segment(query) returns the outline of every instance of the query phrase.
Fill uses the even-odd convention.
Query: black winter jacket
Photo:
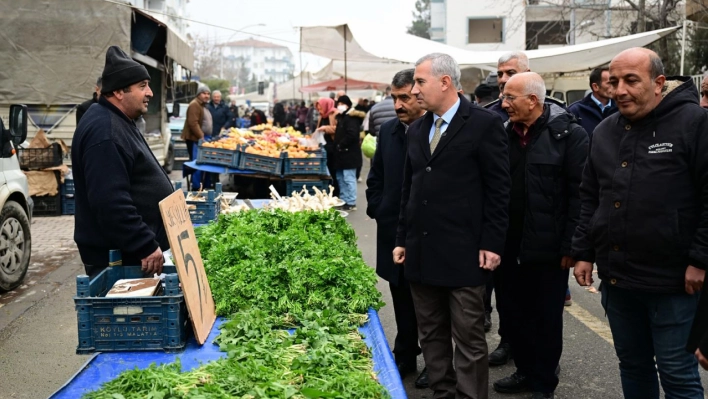
[[[526,134],[534,135],[525,150],[525,165],[518,166],[525,168],[524,189],[525,195],[523,225],[520,229],[520,248],[514,248],[513,253],[518,256],[521,263],[551,264],[556,265],[562,256],[570,256],[572,237],[578,222],[580,210],[579,188],[588,149],[588,135],[578,123],[574,116],[557,105],[546,105],[543,114]],[[513,124],[509,123],[505,129],[512,139],[518,134],[513,130]],[[512,208],[515,199],[512,195]]]
[[[366,214],[377,222],[377,247],[376,270],[379,276],[397,287],[403,279],[403,267],[393,263],[392,253],[395,243],[400,207],[404,164],[406,152],[406,126],[398,118],[385,122],[379,130],[377,147],[367,181],[366,197],[367,201]]]
[[[333,165],[336,170],[356,169],[362,165],[362,155],[359,143],[360,139],[360,131],[364,116],[366,115],[362,112],[351,108],[344,114],[337,115],[337,124],[334,136],[334,145],[333,152],[334,156]]]
[[[212,125],[213,127],[212,132],[213,136],[218,136],[222,128],[227,129],[233,126],[234,119],[232,114],[229,108],[223,101],[218,104],[214,104],[211,100],[207,105],[207,110],[211,113],[212,117]]]
[[[171,181],[155,158],[133,121],[101,96],[97,105],[90,107],[79,123],[73,138],[71,155],[75,187],[76,212],[74,237],[84,264],[102,267],[108,265],[108,253],[112,248],[121,250],[124,265],[139,265],[141,259],[151,254],[159,247],[165,251],[169,246],[159,209],[158,203],[174,191]]]
[[[599,276],[603,281],[625,289],[661,293],[684,293],[685,270],[689,264],[704,270],[708,262],[708,155],[708,112],[699,106],[698,92],[689,77],[667,78],[663,98],[657,107],[645,117],[632,123],[617,112],[599,124],[594,133],[581,187],[581,211],[580,222],[573,238],[573,252],[576,260],[597,262]]]

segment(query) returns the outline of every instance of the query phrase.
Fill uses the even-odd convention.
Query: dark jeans
[[[603,282],[601,286],[602,304],[607,314],[618,358],[623,391],[625,399],[659,399],[659,380],[657,376],[657,370],[666,399],[704,399],[696,358],[685,349],[700,295],[676,294],[661,294],[627,290],[610,285]]]
[[[418,335],[417,322],[410,285],[405,278],[401,278],[400,282],[397,286],[389,283],[392,299],[397,332],[394,343],[393,353],[395,357],[396,362],[408,362],[415,363],[417,357],[421,352],[418,342]]]
[[[203,187],[205,189],[211,187],[211,173],[194,170],[192,173],[191,190],[196,191]],[[189,160],[192,161],[197,158],[198,146],[198,142],[193,141],[189,140],[185,140],[187,147],[189,155]],[[210,136],[205,136],[205,141],[210,141]],[[216,180],[218,181],[218,176]]]
[[[565,295],[568,285],[569,271],[560,269],[560,259],[555,264],[533,265],[508,263],[504,265],[507,269],[509,295],[511,300],[507,315],[507,330],[514,355],[517,371],[528,377],[531,381],[533,391],[547,393],[554,392],[559,382],[555,372],[562,353],[563,339],[563,314]]]
[[[429,376],[430,388],[434,391],[433,398],[487,398],[489,373],[488,360],[488,350],[484,330],[484,306],[483,301],[485,286],[454,288],[432,286],[410,282],[411,290],[418,322],[419,338]],[[453,338],[456,345],[453,353]]]

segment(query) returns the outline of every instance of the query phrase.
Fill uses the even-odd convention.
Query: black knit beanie
[[[102,79],[101,94],[109,93],[124,88],[141,81],[146,80],[150,80],[150,75],[145,67],[132,59],[118,46],[111,46],[107,51],[105,64],[101,79]]]
[[[337,99],[337,103],[341,103],[347,105],[350,109],[352,105],[352,102],[350,98],[346,95],[342,95]]]

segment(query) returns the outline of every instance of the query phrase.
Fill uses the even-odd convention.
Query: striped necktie
[[[441,136],[441,127],[444,122],[443,118],[438,118],[436,122],[435,123],[435,130],[432,139],[430,143],[430,150],[431,154],[433,154],[440,140]]]

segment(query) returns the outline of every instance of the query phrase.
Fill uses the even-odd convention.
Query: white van
[[[556,78],[545,79],[547,92],[549,96],[562,101],[569,105],[584,98],[586,91],[589,90],[589,76],[577,76],[569,77],[564,76]]]
[[[24,142],[27,136],[27,107],[23,105],[10,105],[9,129],[5,129],[0,119],[0,271],[0,290],[10,290],[20,285],[27,272],[31,253],[31,233],[30,229],[33,206],[29,193],[27,178],[21,170],[18,159],[15,153],[15,147]]]

